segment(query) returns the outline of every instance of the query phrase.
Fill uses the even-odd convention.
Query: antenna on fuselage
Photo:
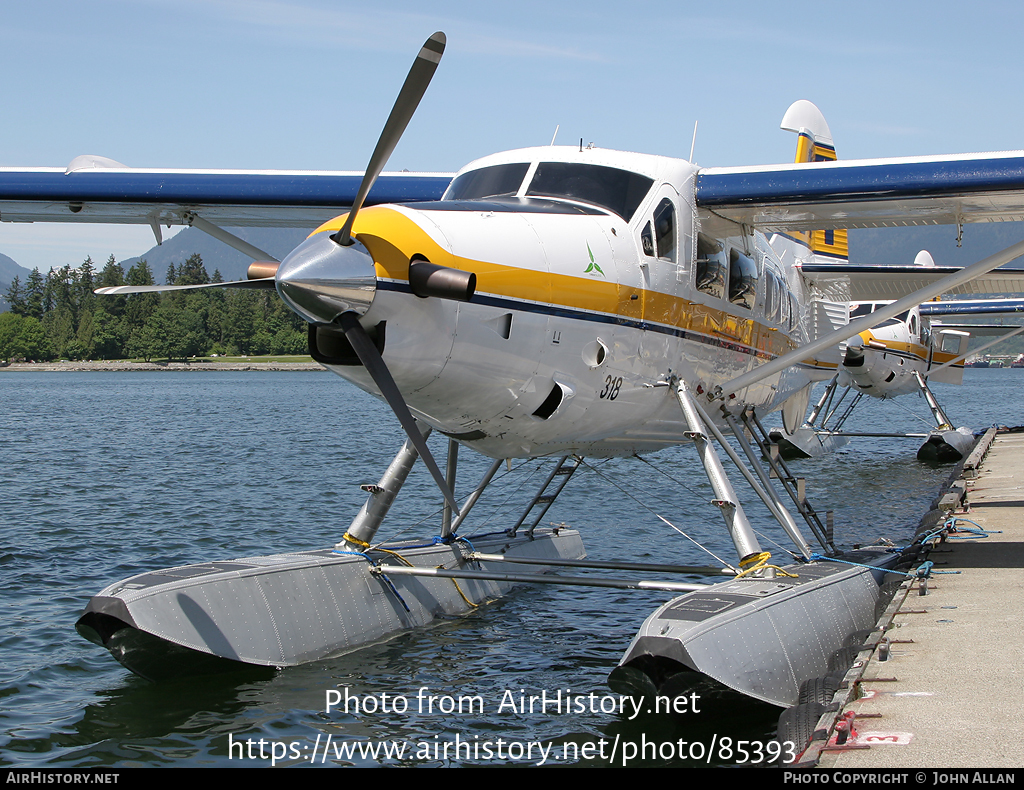
[[[698,122],[699,121],[695,121],[694,129],[691,143],[691,147],[689,156],[689,160],[692,164],[693,159],[696,137]]]
[[[557,125],[550,143],[550,146],[554,146],[555,142],[560,126],[561,125]]]

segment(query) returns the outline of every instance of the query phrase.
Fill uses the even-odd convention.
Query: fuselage
[[[353,233],[373,258],[377,289],[360,322],[372,334],[411,410],[420,420],[494,458],[574,452],[592,455],[628,454],[659,449],[685,440],[678,405],[662,383],[678,375],[699,394],[795,347],[805,339],[806,290],[798,271],[782,263],[764,237],[729,224],[731,234],[704,232],[693,201],[695,166],[683,160],[602,150],[547,147],[498,154],[473,163],[458,173],[441,202],[367,207],[356,216]],[[419,260],[476,274],[476,292],[469,302],[417,297],[409,287],[409,262]],[[774,408],[809,384],[806,374],[794,369],[747,388],[727,405]],[[377,389],[364,369],[330,350],[340,345],[329,326],[316,331],[320,359],[333,371],[373,394]],[[339,229],[343,216],[316,230],[318,234]]]
[[[952,333],[958,342],[948,350],[933,342],[926,318],[923,322],[919,309],[915,308],[886,321],[854,338],[848,343],[839,372],[839,384],[852,387],[871,396],[884,399],[920,391],[918,376],[926,373],[929,369],[950,361],[960,353],[959,337],[965,333]],[[889,302],[857,302],[850,305],[850,320],[865,316]],[[962,362],[958,369],[949,373],[958,376],[962,371]],[[948,377],[941,380],[953,381]]]

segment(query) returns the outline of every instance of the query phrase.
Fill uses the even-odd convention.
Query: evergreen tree
[[[26,311],[27,307],[25,299],[25,295],[21,287],[20,278],[16,276],[13,280],[5,296],[6,301],[10,308],[11,312],[17,315],[24,315]]]
[[[23,314],[38,319],[42,318],[44,310],[44,303],[45,281],[37,266],[32,270],[26,283],[25,290],[25,310]]]

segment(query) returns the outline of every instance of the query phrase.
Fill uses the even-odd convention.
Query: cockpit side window
[[[665,198],[659,204],[654,214],[654,224],[657,240],[657,258],[672,262],[676,261],[675,211],[671,199]]]
[[[455,179],[449,186],[444,196],[444,200],[469,200],[501,196],[513,196],[517,194],[529,168],[529,163],[514,163],[492,166],[466,172]]]
[[[639,174],[604,166],[558,162],[542,162],[538,166],[526,193],[528,196],[565,198],[599,206],[615,213],[629,221],[653,184],[653,180]]]

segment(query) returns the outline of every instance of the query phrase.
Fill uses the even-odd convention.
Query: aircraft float
[[[140,223],[197,226],[254,257],[248,280],[209,286],[274,289],[309,325],[309,353],[328,369],[388,403],[408,437],[336,547],[151,571],[110,585],[91,600],[76,627],[132,670],[150,678],[232,662],[281,667],[329,658],[444,615],[465,612],[525,581],[667,590],[679,594],[647,619],[609,681],[632,693],[671,693],[696,672],[778,706],[793,706],[806,682],[826,675],[849,637],[874,625],[888,569],[909,567],[917,553],[880,546],[842,554],[783,461],[773,459],[760,417],[778,409],[790,433],[802,424],[814,383],[837,370],[815,362],[853,353],[854,339],[942,294],[1018,291],[1021,273],[994,270],[1024,253],[1024,241],[966,268],[871,272],[821,259],[802,233],[837,234],[842,228],[1024,219],[1024,152],[856,161],[811,161],[825,144],[813,104],[794,104],[785,122],[811,154],[794,164],[704,169],[684,160],[580,146],[546,146],[494,154],[450,174],[382,173],[441,58],[446,38],[437,32],[422,47],[364,173],[139,170],[99,157],[79,157],[66,168],[0,169],[0,220]],[[691,443],[706,470],[737,557],[718,568],[590,561],[575,529],[541,526],[542,516],[585,458],[644,454]],[[508,458],[551,457],[551,472],[514,524],[468,540],[459,535],[492,477]],[[418,456],[426,463],[446,503],[439,534],[423,541],[377,544],[375,535]],[[718,453],[723,451],[794,542],[782,568],[762,549]],[[280,262],[223,229],[245,225],[313,227],[311,236]],[[552,575],[545,571],[577,567],[725,576],[718,584]],[[494,462],[466,497],[454,495],[459,448],[478,451]],[[839,281],[886,292],[866,315],[853,315]],[[444,473],[425,442],[431,430],[449,438]],[[102,289],[108,293],[175,290],[174,286]],[[781,480],[781,497],[763,465],[762,454]],[[806,523],[820,547],[812,549],[796,520]]]

